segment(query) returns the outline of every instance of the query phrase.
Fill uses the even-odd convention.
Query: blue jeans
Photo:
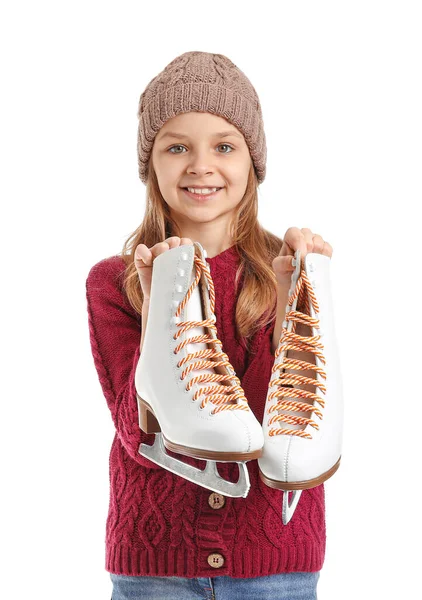
[[[110,577],[113,583],[112,600],[218,600],[283,600],[317,600],[317,585],[320,575],[320,571],[315,572],[301,572],[285,573],[253,578],[232,578],[228,576],[192,578],[147,576],[127,576],[110,573]]]

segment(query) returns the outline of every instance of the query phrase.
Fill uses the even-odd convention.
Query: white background
[[[112,586],[104,565],[104,542],[108,500],[108,458],[114,427],[94,367],[89,343],[84,279],[94,263],[117,252],[143,218],[145,187],[138,178],[136,148],[138,98],[145,87],[174,57],[192,49],[225,54],[249,77],[261,100],[268,147],[267,176],[260,189],[260,222],[281,237],[289,226],[309,227],[334,246],[331,270],[345,397],[344,446],[340,470],[326,484],[327,552],[318,588],[318,600],[417,597],[420,593],[421,529],[419,483],[421,457],[420,312],[420,227],[422,136],[421,43],[421,3],[401,1],[307,2],[96,2],[88,0],[69,2],[14,2],[1,9],[1,198],[2,290],[1,467],[1,598],[108,600]]]

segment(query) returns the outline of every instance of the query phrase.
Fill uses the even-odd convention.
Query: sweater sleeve
[[[86,280],[86,293],[90,341],[93,358],[103,392],[120,442],[131,458],[145,467],[159,469],[159,466],[139,454],[138,450],[141,443],[146,443],[150,445],[154,442],[155,434],[145,434],[139,426],[136,392],[134,380],[136,368],[140,353],[141,327],[141,317],[133,310],[121,285],[121,277],[124,271],[124,263],[119,256],[102,260],[91,268]]]

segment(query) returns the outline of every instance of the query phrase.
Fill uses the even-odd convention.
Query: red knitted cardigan
[[[90,341],[95,368],[116,430],[109,455],[110,491],[105,543],[105,570],[111,573],[127,575],[198,577],[230,576],[236,578],[258,577],[287,572],[303,572],[318,571],[322,568],[325,554],[326,536],[324,484],[303,491],[293,517],[287,525],[283,525],[281,515],[283,491],[267,487],[259,478],[257,459],[247,462],[251,485],[247,498],[233,498],[214,493],[167,471],[140,455],[138,450],[141,443],[153,444],[155,434],[145,434],[139,427],[134,375],[138,359],[141,334],[141,316],[132,309],[121,283],[125,267],[122,257],[113,256],[102,260],[91,268],[86,279],[86,293]],[[271,344],[275,321],[252,336],[249,352],[238,340],[235,329],[236,288],[235,276],[239,258],[235,245],[207,260],[215,288],[215,311],[218,336],[240,381],[250,406],[258,420],[262,423],[267,391],[274,359]],[[233,463],[217,463],[220,474],[231,481],[237,481],[239,467]],[[205,461],[182,457],[184,461],[204,469]],[[168,453],[181,459],[179,454]]]

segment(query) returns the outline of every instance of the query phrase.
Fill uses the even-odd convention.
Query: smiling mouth
[[[200,201],[203,200],[210,200],[215,196],[223,189],[224,189],[222,186],[221,188],[217,188],[216,191],[211,192],[207,194],[198,193],[194,193],[189,191],[188,188],[181,188],[185,193],[186,194],[192,199]]]
[[[223,189],[222,187],[212,186],[209,188],[196,188],[192,187],[191,189],[212,189],[216,188],[217,192],[218,191],[221,189]],[[183,189],[187,191],[189,191],[188,187],[183,187],[180,189]]]

